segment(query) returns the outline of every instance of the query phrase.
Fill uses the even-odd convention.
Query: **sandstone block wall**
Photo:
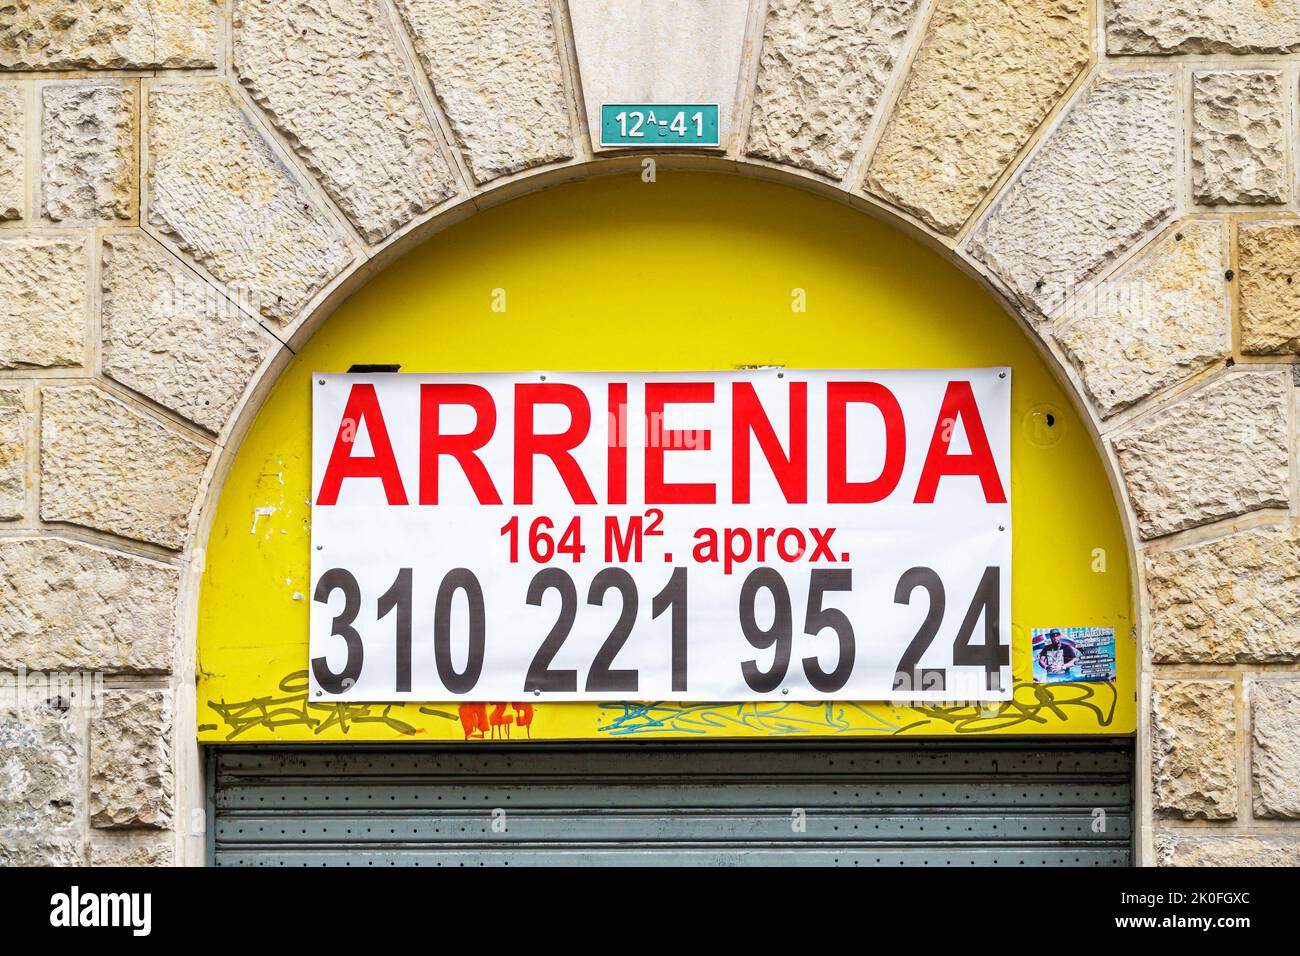
[[[292,344],[311,332],[362,277],[400,249],[478,207],[559,180],[609,171],[620,159],[594,147],[590,119],[609,90],[657,92],[723,107],[723,148],[681,161],[802,184],[889,217],[983,279],[1044,343],[1080,396],[1117,481],[1137,560],[1142,679],[1138,849],[1144,862],[1173,865],[1300,862],[1300,496],[1296,495],[1296,376],[1300,345],[1300,213],[1296,185],[1300,80],[1300,3],[1294,0],[699,0],[646,0],[635,19],[615,0],[294,0],[29,0],[0,10],[0,862],[173,864],[202,862],[203,818],[190,699],[194,608],[185,598],[201,565],[201,531],[224,448],[241,433]],[[96,672],[104,683],[93,695],[16,702],[2,685],[20,671]]]

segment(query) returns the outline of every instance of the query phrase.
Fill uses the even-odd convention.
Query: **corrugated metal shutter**
[[[1131,863],[1132,753],[1129,742],[1075,744],[1039,741],[1019,744],[873,746],[709,745],[682,743],[585,747],[538,745],[411,747],[216,748],[209,754],[209,780],[214,816],[210,849],[216,865],[447,866],[557,864],[723,864],[1117,866]]]

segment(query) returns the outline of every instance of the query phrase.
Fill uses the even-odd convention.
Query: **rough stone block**
[[[1193,118],[1191,151],[1194,199],[1204,205],[1250,205],[1283,203],[1289,194],[1285,144],[1286,114],[1282,91],[1282,75],[1277,71],[1198,72],[1193,79]]]
[[[378,242],[456,192],[450,169],[439,150],[432,126],[419,101],[376,0],[356,0],[347,4],[269,0],[239,0],[235,8],[234,58],[239,77],[368,242]]]
[[[91,385],[48,387],[42,389],[40,512],[43,520],[68,522],[179,550],[185,543],[189,516],[210,450]]]
[[[970,254],[987,266],[1026,306],[1045,314],[1058,307],[1085,282],[1093,278],[1133,247],[1145,234],[1168,219],[1177,206],[1176,161],[1180,146],[1177,99],[1172,74],[1158,72],[1102,74],[1070,108],[1060,123],[1004,191],[969,241]]]
[[[75,366],[85,362],[88,327],[87,308],[89,263],[85,239],[65,237],[44,237],[27,234],[0,235],[0,368]]]
[[[121,69],[215,67],[219,32],[217,23],[223,7],[219,0],[16,0],[0,19],[0,69],[24,70]]]
[[[24,390],[21,386],[1,386],[0,391],[0,521],[23,517],[26,509],[27,478],[27,437],[30,414],[26,406]]]
[[[1196,830],[1158,830],[1155,837],[1156,863],[1161,866],[1241,867],[1258,866],[1300,867],[1300,837],[1283,834],[1270,834],[1227,836]]]
[[[23,218],[26,203],[25,198],[26,181],[25,170],[26,115],[22,89],[12,86],[0,86],[0,220],[18,220]]]
[[[276,339],[212,287],[178,263],[173,256],[144,234],[116,234],[103,242],[102,357],[105,374],[211,431],[219,433],[260,363],[277,347]]]
[[[99,828],[139,827],[167,829],[173,818],[174,786],[171,740],[173,718],[171,692],[162,690],[105,690],[102,712],[91,720],[89,771],[90,817],[92,826]]]
[[[1243,224],[1238,225],[1239,317],[1241,329],[1241,349],[1250,354],[1293,353],[1300,350],[1300,222]]]
[[[52,538],[6,538],[0,542],[0,669],[14,671],[21,665],[34,672],[90,670],[111,674],[162,674],[171,672],[179,571],[166,565],[74,541]]]
[[[84,866],[84,847],[80,837],[72,835],[54,839],[43,839],[36,835],[27,835],[10,840],[0,833],[0,867],[19,867],[23,868],[42,867],[57,867],[62,868]]]
[[[1234,819],[1237,815],[1236,799],[1237,779],[1236,724],[1234,686],[1230,681],[1156,679],[1152,689],[1152,781],[1155,811],[1158,815],[1188,819]]]
[[[1260,509],[1289,506],[1289,410],[1292,399],[1291,375],[1281,371],[1233,371],[1182,397],[1176,403],[1148,417],[1113,442],[1136,514],[1141,537],[1152,538]]]
[[[150,91],[148,137],[152,167],[149,182],[149,222],[172,237],[178,246],[262,315],[284,322],[293,319],[312,297],[351,262],[353,256],[337,225],[311,203],[307,192],[278,159],[237,106],[230,92],[213,82],[193,85],[156,87]]]
[[[501,176],[570,158],[575,154],[557,40],[546,0],[396,0],[425,71],[476,182],[482,184]]]
[[[858,151],[892,74],[919,9],[918,0],[877,0],[871,3],[846,3],[833,0],[770,0],[746,147],[746,154],[841,180]]]
[[[11,866],[78,865],[83,854],[80,830],[84,804],[85,754],[75,711],[60,710],[35,700],[16,702],[12,699],[0,706],[0,864]]]
[[[1088,4],[1082,0],[942,0],[935,10],[901,96],[873,158],[868,177],[868,190],[915,214],[943,234],[956,234],[1088,60],[1090,21]]]
[[[42,91],[42,191],[44,216],[55,222],[110,223],[134,219],[137,211],[138,173],[135,91],[129,85],[117,84],[45,86]]]
[[[1064,312],[1066,324],[1057,333],[1058,340],[1078,368],[1087,393],[1103,418],[1187,379],[1232,353],[1226,224],[1209,221],[1191,221],[1157,243],[1149,253],[1081,297]]]
[[[90,865],[106,867],[168,867],[174,865],[175,847],[171,844],[113,842],[108,844],[90,844]]]
[[[1263,818],[1300,818],[1300,679],[1254,680],[1250,686],[1253,731],[1252,770],[1254,781],[1254,815]]]
[[[1296,0],[1106,0],[1107,53],[1113,54],[1138,54],[1285,53],[1300,50],[1300,2]]]
[[[1154,660],[1164,663],[1282,662],[1300,660],[1300,530],[1291,527],[1254,529],[1230,534],[1220,539],[1146,557],[1146,583],[1151,612],[1151,651]]]

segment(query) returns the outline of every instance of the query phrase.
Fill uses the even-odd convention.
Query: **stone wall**
[[[1300,326],[1300,222],[1296,175],[1300,1],[1284,0],[646,0],[637,19],[609,0],[133,0],[28,0],[0,11],[0,671],[102,673],[102,683],[0,698],[0,862],[189,864],[203,861],[203,803],[193,723],[194,599],[206,524],[231,449],[287,356],[363,278],[402,249],[483,205],[563,180],[637,164],[593,145],[589,120],[602,101],[669,99],[722,104],[723,149],[659,163],[714,167],[797,183],[891,219],[985,281],[1042,341],[1077,391],[1114,473],[1136,553],[1141,637],[1140,859],[1157,864],[1300,863],[1300,537],[1296,488],[1296,370]]]

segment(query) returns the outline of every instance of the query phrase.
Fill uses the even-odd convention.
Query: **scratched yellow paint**
[[[1015,698],[1010,704],[915,708],[862,703],[662,705],[539,704],[530,729],[532,739],[799,735],[1124,734],[1134,730],[1134,653],[1126,547],[1111,491],[1095,448],[1058,382],[1016,324],[971,280],[900,233],[850,209],[788,187],[717,175],[663,173],[654,185],[626,175],[560,187],[491,209],[431,239],[371,281],[340,308],[283,373],[247,436],[223,490],[207,547],[199,611],[198,735],[203,742],[461,740],[456,704],[337,706],[307,702],[310,373],[343,372],[355,363],[400,364],[405,371],[724,369],[744,364],[851,368],[1013,366],[1013,614]],[[1115,626],[1119,658],[1117,682],[1036,688],[1031,682],[1027,634],[1033,626]],[[502,705],[500,733],[523,737],[513,708]],[[507,312],[491,311],[495,290],[505,290]],[[806,313],[791,311],[796,289],[806,294]]]

